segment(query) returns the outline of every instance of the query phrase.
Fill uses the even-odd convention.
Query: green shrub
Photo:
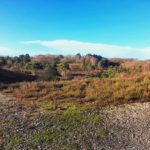
[[[119,73],[118,72],[117,68],[111,68],[113,67],[109,68],[108,69],[103,71],[100,73],[99,72],[99,77],[102,78],[110,78],[117,77],[115,76]]]

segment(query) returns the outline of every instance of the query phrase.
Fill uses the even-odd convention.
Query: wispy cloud
[[[113,57],[130,58],[148,59],[150,58],[150,48],[136,48],[128,46],[111,45],[107,44],[95,43],[84,42],[72,40],[62,40],[46,41],[42,41],[39,40],[35,41],[25,41],[20,43],[25,44],[34,44],[47,47],[51,49],[55,49],[57,54],[57,50],[58,51],[64,54],[74,54],[78,53],[85,54],[90,53],[95,54],[99,54],[106,57]]]
[[[6,47],[0,47],[0,52],[3,52],[11,50],[10,49]]]
[[[13,51],[9,48],[7,47],[6,47],[0,47],[0,55],[4,56],[10,54],[8,53]]]

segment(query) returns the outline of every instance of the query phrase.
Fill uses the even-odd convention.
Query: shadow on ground
[[[0,83],[13,83],[27,81],[32,81],[36,80],[36,76],[25,74],[12,71],[1,69],[0,70]]]

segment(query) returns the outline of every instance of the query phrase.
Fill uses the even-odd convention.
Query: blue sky
[[[130,57],[142,59],[150,59],[150,0],[0,0],[0,55],[17,55],[23,53],[28,53],[32,55],[43,54],[74,54],[80,52],[81,54],[90,53],[94,53],[102,55],[106,57],[123,57],[125,58]]]

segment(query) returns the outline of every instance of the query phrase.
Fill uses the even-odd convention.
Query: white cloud
[[[104,44],[98,43],[94,43],[84,42],[72,40],[62,40],[46,41],[42,41],[38,40],[36,41],[28,41],[22,42],[20,43],[27,44],[34,44],[47,47],[51,49],[55,49],[55,50],[60,52],[63,54],[74,54],[78,53],[85,54],[90,53],[95,54],[99,54],[106,57],[113,57],[130,58],[148,59],[150,58],[150,48],[136,48],[128,46],[123,46]]]

